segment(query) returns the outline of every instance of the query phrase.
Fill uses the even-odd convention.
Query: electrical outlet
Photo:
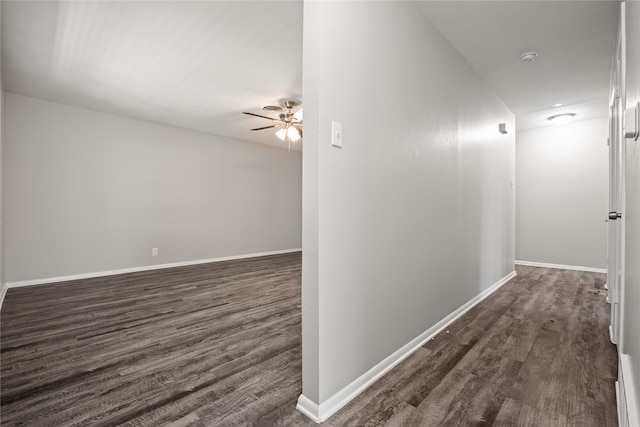
[[[152,248],[152,256],[158,256],[158,248]]]

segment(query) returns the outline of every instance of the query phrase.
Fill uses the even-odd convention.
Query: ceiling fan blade
[[[301,126],[299,126],[299,123],[297,123],[292,126],[294,127],[299,131],[300,135],[300,137],[303,137],[303,131]]]
[[[249,130],[253,131],[262,130],[276,127],[276,125],[270,125],[272,126],[268,126],[252,129]]]
[[[303,118],[303,110],[301,107],[296,113],[292,116],[300,122],[302,122]]]
[[[243,112],[243,114],[245,114],[258,117],[267,119],[270,120],[277,121],[279,120],[271,117],[261,115],[248,112]]]

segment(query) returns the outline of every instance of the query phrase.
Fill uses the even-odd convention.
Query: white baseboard
[[[620,381],[615,381],[615,393],[616,395],[617,409],[618,427],[628,427],[628,417],[626,413],[626,409],[622,402],[624,398],[624,395]]]
[[[28,286],[54,283],[75,280],[92,278],[122,274],[177,267],[195,265],[216,262],[249,258],[273,255],[297,252],[302,251],[300,247],[295,249],[290,249],[240,255],[181,262],[130,268],[72,275],[23,281],[7,282],[6,286],[11,288],[16,287]]]
[[[590,272],[603,273],[607,273],[607,268],[599,268],[580,266],[576,266],[556,264],[545,263],[525,261],[516,260],[515,263],[517,265],[549,268],[560,269],[573,270]]]
[[[416,351],[429,340],[442,331],[476,305],[497,290],[511,279],[517,275],[514,271],[509,274],[450,314],[433,326],[383,360],[364,374],[322,403],[317,404],[302,394],[298,400],[297,409],[316,423],[321,423],[337,412],[372,384]]]
[[[609,330],[610,340],[612,344],[616,345],[618,344],[615,340],[613,329],[613,327],[610,323],[608,330]]]
[[[640,426],[640,409],[637,395],[633,381],[629,356],[626,354],[619,354],[619,380],[617,383],[616,394],[618,406],[618,410],[619,426],[626,427],[633,427]]]
[[[2,284],[4,285],[0,285],[0,309],[1,309],[8,287],[6,284]]]
[[[298,402],[296,408],[299,411],[316,423],[320,423],[324,420],[320,418],[320,406],[306,397],[302,394],[298,397]]]

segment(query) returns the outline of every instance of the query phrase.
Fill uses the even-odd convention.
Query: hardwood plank
[[[130,422],[158,408],[169,408],[173,402],[187,403],[187,397],[219,387],[223,398],[231,380],[243,374],[251,382],[274,357],[300,351],[300,253],[202,266],[109,278],[111,283],[104,283],[105,278],[40,287],[44,294],[56,293],[62,307],[51,308],[50,300],[28,289],[11,290],[5,304],[13,310],[2,311],[2,424],[45,421],[49,425],[111,425]],[[279,376],[283,374],[297,385],[300,381],[300,365],[280,366]],[[190,412],[173,422],[194,422],[200,415]],[[269,396],[270,384],[257,382],[266,390],[255,396]],[[20,304],[25,304],[26,310],[14,310]],[[19,333],[21,323],[28,334]],[[286,397],[295,401],[297,394]]]
[[[559,426],[567,426],[567,417],[561,413],[547,413],[517,401],[507,398],[493,425],[499,427],[511,427],[515,426],[522,427]],[[588,423],[584,426],[596,426],[598,424]]]
[[[209,426],[213,425],[316,426],[294,408],[301,390],[300,253],[273,256],[129,274],[8,290],[0,317],[1,396],[0,413],[4,425],[91,426]],[[464,315],[333,416],[324,426],[544,425],[553,426],[617,426],[614,383],[617,376],[617,353],[608,338],[609,308],[605,301],[604,274],[530,267],[517,267],[518,276]]]

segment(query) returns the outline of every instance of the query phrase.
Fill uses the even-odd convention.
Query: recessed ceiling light
[[[537,53],[533,51],[529,51],[522,54],[520,58],[523,63],[531,63],[535,61],[538,55]]]
[[[568,123],[577,115],[574,113],[564,113],[562,114],[553,115],[549,117],[547,119],[555,124],[563,125]]]

